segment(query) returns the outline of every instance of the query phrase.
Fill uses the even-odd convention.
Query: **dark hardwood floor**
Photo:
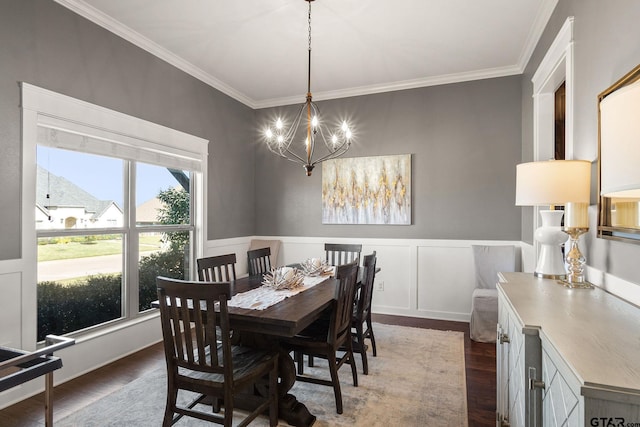
[[[382,323],[424,328],[459,331],[465,333],[465,354],[469,427],[495,426],[495,400],[496,396],[495,345],[475,342],[469,339],[469,324],[462,322],[457,322],[383,315],[374,315],[374,321]],[[54,394],[54,422],[116,390],[133,380],[164,365],[164,355],[161,343],[159,343],[98,369],[55,387]],[[27,427],[44,425],[44,394],[39,394],[0,411],[0,427]]]

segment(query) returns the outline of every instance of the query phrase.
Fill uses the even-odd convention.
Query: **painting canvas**
[[[322,224],[380,224],[411,225],[411,154],[403,155],[381,156],[336,159],[322,163]]]

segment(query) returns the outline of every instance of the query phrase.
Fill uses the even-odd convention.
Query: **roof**
[[[46,209],[66,207],[69,208],[73,207],[84,208],[86,212],[93,214],[93,218],[99,218],[111,205],[115,205],[122,213],[121,207],[113,200],[101,200],[65,178],[54,174],[39,165],[37,165],[37,173],[36,204]]]

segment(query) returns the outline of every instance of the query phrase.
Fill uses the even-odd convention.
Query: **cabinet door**
[[[509,383],[508,379],[509,375],[508,362],[508,350],[509,342],[504,341],[504,337],[508,336],[509,322],[509,316],[504,302],[500,295],[499,300],[498,325],[496,344],[496,388],[497,396],[496,400],[497,422],[497,426],[501,427],[501,421],[508,418],[508,407]]]
[[[553,350],[543,344],[542,359],[542,374],[545,388],[542,394],[542,415],[544,427],[581,427],[582,425],[580,406],[580,399],[579,392],[580,386],[577,380],[569,372]]]
[[[497,390],[497,425],[502,426],[501,421],[507,421],[511,427],[525,427],[525,401],[526,397],[525,364],[525,340],[522,326],[500,295],[499,301],[497,346],[496,350]]]
[[[522,327],[515,317],[511,315],[509,325],[509,337],[510,341],[509,348],[509,386],[509,399],[508,403],[509,407],[509,420],[512,427],[520,426],[525,427],[525,404],[527,383],[525,379],[525,371],[524,336],[522,332]]]

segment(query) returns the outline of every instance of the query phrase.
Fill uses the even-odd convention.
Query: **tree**
[[[163,205],[158,211],[157,219],[162,224],[190,224],[190,196],[188,192],[183,189],[170,188],[160,192],[158,198]],[[164,233],[162,240],[165,243],[169,243],[171,251],[183,251],[189,242],[189,232],[173,232],[171,233]]]

